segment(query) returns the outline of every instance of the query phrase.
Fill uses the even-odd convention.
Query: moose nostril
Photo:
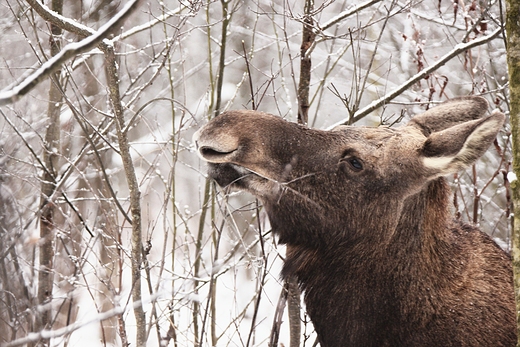
[[[213,147],[204,146],[199,149],[199,151],[202,157],[208,160],[217,159],[222,158],[234,152],[235,150],[228,151],[224,151],[213,148]]]

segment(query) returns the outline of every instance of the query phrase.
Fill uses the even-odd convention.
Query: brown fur
[[[446,103],[414,118],[408,125],[398,129],[378,128],[340,127],[331,131],[319,131],[286,122],[277,117],[253,111],[232,111],[217,117],[195,135],[200,155],[209,163],[209,173],[219,184],[249,191],[262,200],[274,231],[281,242],[289,245],[283,275],[295,274],[304,290],[307,310],[315,326],[321,346],[514,346],[516,342],[515,309],[510,258],[485,234],[474,227],[452,220],[449,210],[449,188],[442,176],[468,166],[484,153],[495,137],[504,119],[498,112],[479,120],[488,105],[482,98],[460,98]]]

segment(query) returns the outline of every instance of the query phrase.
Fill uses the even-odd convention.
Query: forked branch
[[[498,28],[490,34],[466,43],[457,44],[452,50],[442,57],[434,64],[422,70],[410,78],[394,90],[388,93],[382,97],[372,102],[356,112],[350,121],[353,123],[365,117],[373,111],[389,102],[400,95],[414,84],[421,80],[441,67],[456,56],[480,45],[487,43],[497,37],[503,30],[502,28]],[[348,123],[348,121],[341,121],[328,128],[331,129],[339,125],[344,125]]]
[[[96,31],[90,30],[86,27],[78,24],[52,11],[45,6],[40,4],[35,0],[27,0],[30,4],[38,13],[43,18],[63,29],[71,29],[72,32],[84,35],[89,35],[83,40],[69,44],[63,48],[60,52],[44,63],[34,73],[30,75],[23,81],[12,89],[6,90],[0,92],[0,106],[13,103],[25,95],[41,82],[62,66],[68,60],[97,46],[101,41],[105,39],[115,30],[119,29],[128,16],[138,7],[143,0],[134,0],[130,2],[112,19]]]

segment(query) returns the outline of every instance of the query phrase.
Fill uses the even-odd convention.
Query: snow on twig
[[[382,97],[372,102],[363,108],[358,110],[350,120],[352,123],[360,120],[376,109],[384,105],[398,96],[417,82],[441,67],[457,55],[462,53],[470,49],[486,43],[497,37],[503,30],[503,28],[498,28],[490,34],[471,41],[466,43],[459,43],[449,52],[442,57],[434,64],[422,70],[410,78],[394,90],[388,93]],[[329,127],[329,130],[339,125],[347,125],[348,119],[337,123]]]
[[[123,22],[139,5],[144,0],[133,0],[126,4],[124,8],[119,12],[108,22],[95,31],[85,26],[74,23],[75,32],[79,29],[84,35],[91,34],[81,41],[68,44],[61,52],[42,64],[34,73],[30,75],[23,81],[12,89],[6,90],[0,92],[0,106],[15,102],[30,91],[44,79],[59,68],[63,64],[68,60],[75,56],[93,48],[106,38],[112,31],[120,27]],[[47,15],[52,15],[62,23],[67,23],[69,27],[73,22],[55,13],[46,7],[42,5],[38,10],[44,10]],[[111,44],[107,39],[106,44]]]
[[[137,301],[133,303],[130,307],[117,306],[107,311],[100,313],[91,319],[83,321],[77,321],[60,329],[50,330],[44,330],[37,332],[33,332],[22,338],[14,340],[5,344],[0,345],[2,347],[14,347],[28,344],[32,342],[36,342],[42,339],[48,339],[57,338],[68,335],[79,329],[91,324],[101,322],[116,316],[119,316],[130,311],[130,309],[137,307],[141,307],[145,304],[148,304],[156,300],[162,296],[160,295],[171,295],[167,293],[154,293],[147,300]]]
[[[339,22],[365,8],[382,1],[383,0],[369,0],[365,2],[358,5],[354,5],[354,6],[342,12],[325,23],[319,26],[323,32]]]

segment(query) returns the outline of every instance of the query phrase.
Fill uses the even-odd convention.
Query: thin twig
[[[354,5],[354,6],[342,12],[328,21],[321,25],[320,26],[321,30],[324,31],[328,29],[339,22],[362,10],[375,4],[382,1],[383,0],[370,0],[365,2],[358,5]]]
[[[247,53],[245,46],[245,42],[243,40],[242,42],[242,46],[244,55],[244,59],[246,64],[247,73],[249,82],[250,90],[251,102],[252,106],[252,110],[256,110],[257,106],[255,102],[255,94],[253,88],[253,84],[250,66]]]
[[[498,28],[489,35],[485,36],[463,44],[457,44],[452,50],[442,57],[434,64],[414,75],[394,90],[393,91],[378,99],[361,109],[357,111],[352,119],[352,122],[356,122],[365,117],[373,111],[389,102],[409,88],[417,82],[441,67],[457,55],[465,52],[470,49],[486,43],[494,39],[502,32],[503,28]],[[348,123],[345,121],[341,121],[329,127],[331,129],[339,125],[344,125]]]
[[[126,5],[120,12],[98,30],[94,32],[89,32],[90,36],[78,42],[71,43],[66,46],[56,55],[41,65],[39,69],[30,75],[22,82],[12,89],[0,92],[0,106],[15,102],[30,91],[37,85],[51,74],[56,71],[68,60],[97,46],[100,42],[106,38],[115,30],[119,29],[128,16],[138,7],[143,0],[133,0]],[[70,28],[71,20],[61,22],[65,28]],[[47,17],[49,11],[47,7],[48,11],[38,12],[39,15]],[[75,26],[75,34],[79,28]],[[34,9],[37,10],[36,6]]]

